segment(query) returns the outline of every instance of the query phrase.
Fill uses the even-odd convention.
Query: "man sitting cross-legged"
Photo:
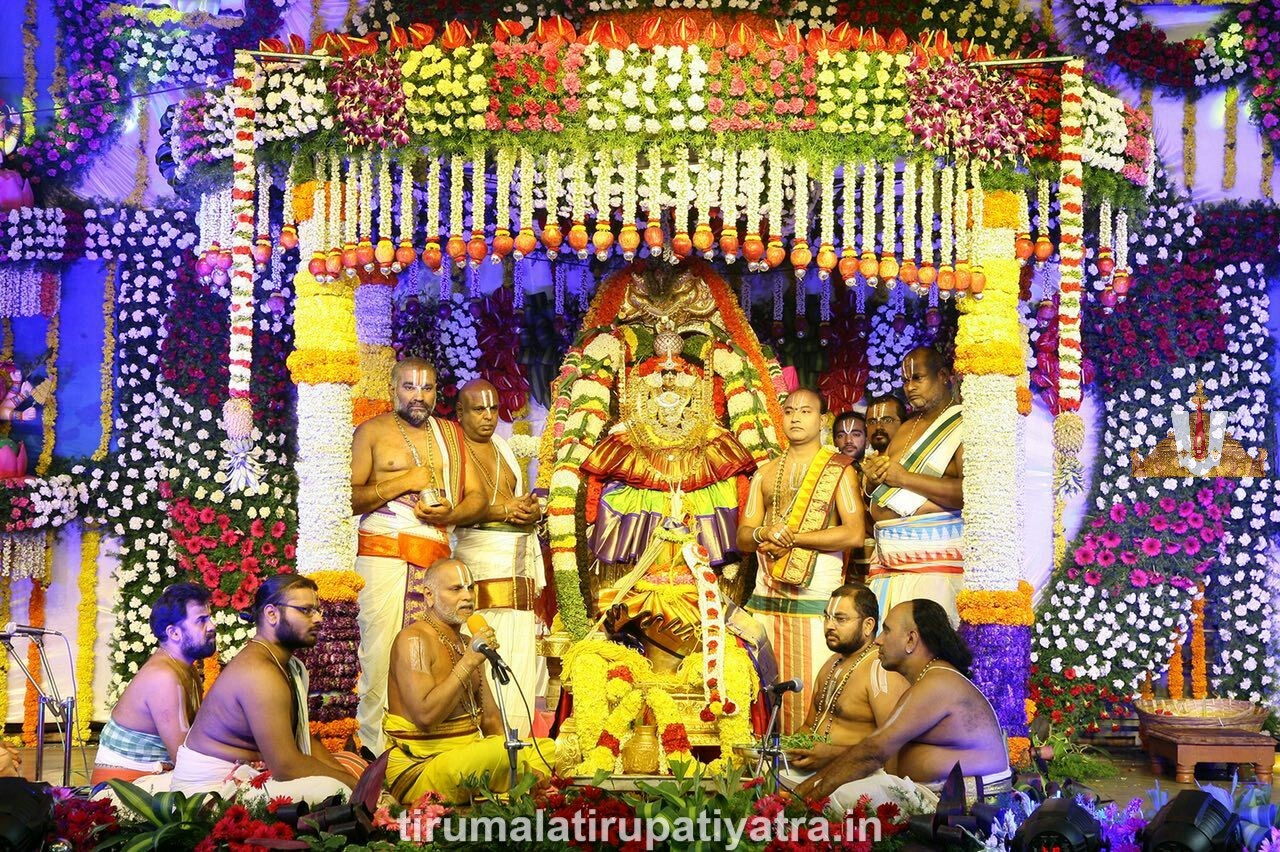
[[[468,777],[487,778],[490,789],[498,793],[507,789],[509,765],[497,706],[483,674],[484,655],[467,647],[471,639],[481,639],[496,649],[495,633],[488,626],[465,638],[459,630],[474,611],[473,580],[466,566],[456,559],[442,559],[431,565],[424,581],[428,607],[424,618],[404,628],[393,641],[388,692],[388,710],[383,729],[389,749],[386,780],[393,796],[409,805],[431,790],[439,793],[447,802],[465,799]],[[548,776],[554,763],[554,742],[539,738],[536,747],[519,751],[520,769]]]
[[[787,755],[791,768],[807,773],[814,772],[886,724],[908,683],[901,674],[887,671],[880,661],[875,640],[878,623],[878,601],[869,588],[861,584],[845,584],[833,591],[824,614],[826,643],[833,653],[820,670],[812,703],[805,721],[805,729],[816,737],[826,738],[830,742],[815,744],[812,748],[790,750]],[[892,759],[886,768],[893,772],[894,763]]]
[[[178,754],[170,789],[188,794],[222,790],[225,782],[241,765],[262,762],[271,775],[262,787],[265,796],[284,796],[314,804],[337,792],[350,793],[357,780],[309,731],[307,708],[308,680],[306,667],[293,655],[296,651],[315,646],[322,617],[314,581],[296,574],[280,574],[267,579],[256,592],[253,610],[257,624],[256,636],[225,666],[207,696]]]
[[[950,624],[947,612],[934,600],[916,599],[893,607],[877,640],[883,667],[903,675],[910,684],[888,721],[865,739],[836,756],[796,789],[809,801],[831,796],[831,804],[844,812],[854,807],[863,794],[871,797],[873,806],[888,800],[915,799],[928,806],[936,805],[938,792],[957,762],[965,776],[966,800],[991,798],[1011,791],[1011,774],[1004,734],[988,701],[966,675],[972,654]],[[900,778],[887,774],[882,767],[896,754]]]
[[[177,751],[201,704],[202,687],[195,664],[216,652],[215,626],[210,611],[210,593],[202,587],[188,582],[167,586],[152,606],[149,625],[160,646],[136,673],[114,707],[100,737],[91,784],[96,785],[112,778],[129,781],[172,768]]]

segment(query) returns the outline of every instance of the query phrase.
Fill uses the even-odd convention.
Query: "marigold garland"
[[[1268,199],[1272,199],[1272,184],[1274,168],[1274,153],[1272,149],[1269,145],[1264,145],[1262,152],[1262,164],[1261,171],[1260,192],[1263,197]]]
[[[287,362],[289,370],[295,384],[323,384],[334,383],[352,385],[359,381],[361,375],[359,354],[355,352],[338,352],[319,350],[296,350],[288,356]]]
[[[357,426],[383,413],[389,413],[392,409],[392,405],[389,400],[381,399],[357,398],[353,400],[353,426]]]
[[[139,111],[137,153],[134,178],[134,188],[123,204],[129,207],[141,207],[149,185],[150,165],[147,149],[151,118],[150,114],[149,103],[146,99],[142,99],[137,102]]]
[[[1182,699],[1184,695],[1184,673],[1183,668],[1184,664],[1182,652],[1183,635],[1180,630],[1174,639],[1173,648],[1168,664],[1167,687],[1170,699]]]
[[[89,733],[89,725],[93,716],[93,686],[96,658],[95,654],[98,608],[97,591],[100,532],[95,528],[83,528],[81,539],[81,555],[78,583],[80,598],[77,611],[78,617],[76,638],[77,654],[75,663],[77,722],[75,733],[76,740],[83,745]]]
[[[42,685],[43,677],[38,647],[35,642],[30,642],[27,654],[27,668],[32,679],[26,683],[24,702],[24,716],[22,736],[24,745],[29,748],[37,746],[36,735],[39,700],[38,694],[32,682]],[[32,577],[27,619],[30,626],[41,627],[45,626],[45,587],[39,579]],[[51,550],[48,549],[46,558],[51,558]]]
[[[1007,737],[1007,744],[1010,766],[1014,768],[1024,768],[1030,766],[1030,740],[1026,737]]]
[[[1225,130],[1224,149],[1224,169],[1222,186],[1224,190],[1235,188],[1237,165],[1236,161],[1239,108],[1239,88],[1233,84],[1227,88],[1224,100],[1224,126]]]
[[[202,665],[202,696],[207,696],[221,670],[221,665],[219,652],[204,658]]]
[[[1182,160],[1184,185],[1190,191],[1194,184],[1196,173],[1196,137],[1197,99],[1193,93],[1189,92],[1184,101],[1182,134],[1183,148],[1183,155]]]
[[[38,74],[36,64],[36,56],[39,45],[37,28],[38,24],[38,0],[26,0],[22,30],[23,54],[23,111],[34,110],[37,104],[38,88]],[[36,115],[27,114],[27,123],[34,128]]]
[[[98,445],[91,457],[93,461],[103,461],[109,452],[112,430],[114,402],[114,365],[116,342],[114,331],[116,261],[109,261],[107,265],[107,271],[104,281],[103,311],[104,335],[102,363],[100,371],[100,437]]]
[[[1027,580],[1019,580],[1017,591],[1001,590],[963,590],[957,596],[956,602],[960,617],[966,623],[973,625],[994,624],[1031,626],[1034,622],[1034,613],[1032,601],[1034,589]]]
[[[60,310],[55,310],[48,319],[46,330],[46,349],[48,353],[46,368],[49,384],[48,395],[42,411],[42,442],[41,451],[34,468],[36,476],[44,476],[52,461],[56,437],[57,403],[56,397],[58,370],[57,366],[60,337]],[[61,276],[54,276],[56,287],[61,288]]]
[[[307,577],[316,583],[318,588],[318,596],[323,603],[356,602],[359,594],[365,584],[360,575],[353,571],[323,570],[307,574]]]
[[[1205,650],[1205,611],[1206,601],[1203,584],[1201,584],[1191,606],[1192,621],[1191,628],[1191,693],[1193,699],[1205,699],[1208,695]]]

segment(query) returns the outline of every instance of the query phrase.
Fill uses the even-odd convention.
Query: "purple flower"
[[[1144,502],[1138,502],[1133,506],[1133,510],[1136,516],[1141,517],[1146,517],[1150,512],[1150,508],[1148,504]]]
[[[1177,508],[1178,504],[1174,498],[1168,497],[1164,497],[1159,500],[1160,509],[1165,512],[1172,512]]]
[[[1096,586],[1100,584],[1103,576],[1097,571],[1086,571],[1084,575],[1084,579],[1086,583],[1092,586]]]
[[[1153,515],[1149,523],[1152,530],[1159,532],[1166,530],[1169,526],[1167,518],[1163,515]]]
[[[1185,578],[1178,576],[1176,576],[1170,579],[1170,584],[1176,588],[1183,590],[1191,589],[1193,585],[1191,581]]]
[[[1079,575],[1079,571],[1076,567],[1072,567],[1067,569],[1067,573],[1068,579],[1073,580],[1077,579]]]
[[[1186,518],[1186,522],[1189,527],[1193,529],[1201,529],[1204,523],[1204,517],[1198,513],[1194,513]]]
[[[1188,523],[1184,520],[1180,520],[1171,525],[1170,529],[1176,534],[1180,535],[1184,534],[1188,531],[1189,527]]]
[[[1123,523],[1127,515],[1127,509],[1123,504],[1117,503],[1111,506],[1109,514],[1112,522],[1118,524]]]
[[[1108,548],[1116,548],[1122,541],[1121,536],[1113,531],[1109,531],[1102,535],[1100,540],[1103,545]]]
[[[1089,547],[1080,547],[1075,550],[1074,555],[1077,564],[1083,566],[1092,565],[1095,561],[1095,553],[1093,549]]]
[[[1132,586],[1139,588],[1144,588],[1150,583],[1150,575],[1145,571],[1141,569],[1134,569],[1130,574],[1130,581]]]
[[[1199,530],[1199,536],[1204,543],[1209,544],[1213,543],[1217,539],[1217,534],[1213,528],[1208,527],[1204,527]]]
[[[1164,551],[1166,555],[1173,555],[1182,552],[1182,545],[1175,541],[1169,541],[1164,544]]]
[[[1115,563],[1116,557],[1113,551],[1109,550],[1104,550],[1097,554],[1097,564],[1101,567],[1106,567]]]
[[[1178,514],[1183,518],[1185,518],[1192,514],[1196,511],[1195,504],[1189,500],[1181,503],[1178,508]]]
[[[1119,556],[1121,563],[1127,566],[1132,566],[1138,563],[1138,559],[1136,554],[1128,550],[1126,550],[1121,552]]]
[[[1153,571],[1147,576],[1151,585],[1160,585],[1164,583],[1165,579],[1164,575],[1154,571]]]
[[[1144,554],[1149,557],[1158,556],[1162,549],[1161,540],[1149,536],[1142,539],[1140,546]]]
[[[1189,556],[1194,556],[1200,552],[1201,548],[1201,543],[1198,537],[1194,536],[1188,536],[1184,541],[1182,547],[1183,552]]]
[[[1194,570],[1196,574],[1203,574],[1207,572],[1212,563],[1212,560],[1205,560],[1195,564]]]
[[[1211,504],[1215,495],[1213,491],[1209,488],[1201,488],[1196,495],[1196,499],[1202,507],[1206,507]]]
[[[1106,516],[1100,515],[1094,518],[1090,525],[1094,528],[1101,528],[1105,526],[1108,520]]]

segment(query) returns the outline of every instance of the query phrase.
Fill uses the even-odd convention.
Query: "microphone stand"
[[[782,701],[782,693],[772,695],[772,707],[766,731],[761,740],[760,756],[756,769],[756,775],[760,776],[767,763],[768,775],[771,793],[777,793],[780,785],[780,772],[783,767],[790,770],[780,744],[780,722],[779,718]]]
[[[63,742],[63,787],[70,787],[72,744],[71,721],[74,717],[75,697],[71,695],[64,699],[60,695],[56,681],[51,675],[48,679],[49,689],[48,694],[34,678],[18,653],[13,648],[10,636],[6,634],[0,641],[38,695],[36,739],[35,774],[34,781],[38,783],[43,779],[44,745],[46,707],[51,707],[55,720],[60,718]],[[30,639],[36,646],[43,671],[52,672],[45,652],[42,635],[31,635]]]
[[[516,785],[518,773],[518,752],[530,744],[520,740],[517,729],[509,725],[505,704],[504,691],[501,687],[509,683],[511,678],[510,668],[495,654],[491,655],[485,654],[491,665],[495,683],[499,686],[494,691],[496,700],[505,737],[504,747],[507,752],[509,765],[509,774],[508,797]]]

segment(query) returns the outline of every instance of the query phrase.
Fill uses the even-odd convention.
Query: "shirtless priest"
[[[783,404],[783,423],[790,446],[782,457],[765,462],[754,475],[746,505],[740,515],[736,541],[740,551],[761,553],[755,591],[745,606],[765,628],[777,656],[779,671],[804,680],[803,692],[783,695],[781,714],[782,731],[789,734],[799,729],[812,696],[812,685],[822,665],[823,613],[831,593],[844,582],[844,551],[864,542],[864,510],[852,459],[821,443],[821,425],[825,404],[817,391],[801,388],[788,395]]]
[[[278,574],[264,581],[255,594],[256,634],[222,671],[209,692],[178,754],[169,789],[188,794],[224,790],[224,782],[243,764],[262,762],[271,775],[261,789],[269,797],[284,796],[314,804],[338,792],[349,794],[358,780],[309,731],[307,710],[308,672],[293,652],[315,646],[322,617],[315,582],[298,574]]]
[[[886,801],[915,801],[929,808],[937,805],[939,791],[957,762],[965,776],[966,800],[971,803],[1011,792],[1011,776],[1005,739],[992,706],[966,675],[972,656],[964,642],[952,628],[945,610],[934,601],[918,599],[897,605],[888,615],[877,641],[882,666],[903,676],[910,685],[886,724],[827,763],[795,790],[808,801],[831,796],[831,805],[847,813],[864,794],[871,797],[873,806]],[[885,772],[884,765],[896,755],[898,777]]]
[[[200,706],[202,689],[195,664],[216,652],[215,627],[210,610],[210,592],[194,583],[178,583],[166,587],[151,607],[150,626],[160,645],[134,676],[116,704],[102,732],[91,781],[92,786],[111,779],[131,781],[172,768],[176,754]]]
[[[816,682],[814,697],[804,727],[814,736],[830,740],[807,749],[788,751],[789,767],[808,773],[816,771],[887,723],[900,697],[907,690],[907,682],[900,674],[886,671],[880,661],[875,640],[878,623],[878,603],[873,593],[863,584],[846,584],[833,591],[824,617],[826,643],[833,654],[824,664]],[[893,772],[894,762],[890,761],[887,770]]]
[[[386,780],[391,793],[402,803],[411,804],[431,790],[451,802],[465,800],[469,792],[468,778],[486,778],[490,789],[498,793],[507,790],[509,765],[498,707],[482,671],[486,656],[468,646],[476,638],[497,649],[494,631],[486,625],[467,638],[459,630],[474,612],[474,582],[468,569],[459,560],[443,559],[430,566],[425,579],[429,607],[422,619],[401,630],[393,642],[388,694],[389,709],[384,724],[389,752]],[[554,764],[554,741],[536,740],[536,747],[519,751],[520,770],[550,775]]]
[[[470,517],[458,517],[453,556],[465,564],[473,576],[474,609],[486,619],[504,648],[503,656],[513,675],[506,687],[496,684],[489,673],[490,689],[502,689],[509,722],[523,738],[531,732],[530,706],[526,711],[526,701],[534,702],[541,673],[545,671],[545,659],[536,652],[538,622],[533,605],[545,586],[542,553],[534,525],[542,515],[538,498],[527,491],[523,468],[503,438],[495,434],[499,413],[498,391],[492,384],[477,378],[459,389],[458,420],[464,434],[464,448],[468,466],[476,471],[483,490],[482,500],[468,494],[463,507],[476,506]]]
[[[437,390],[437,371],[429,361],[411,357],[398,362],[392,370],[392,411],[361,423],[353,435],[351,477],[353,514],[360,516],[356,570],[365,582],[358,599],[360,683],[357,716],[361,743],[374,754],[382,752],[381,723],[386,706],[387,668],[392,640],[402,627],[419,619],[425,607],[423,577],[429,565],[450,555],[450,534],[461,516],[472,516],[483,508],[484,494],[472,466],[467,465],[462,432],[457,424],[434,416]]]

